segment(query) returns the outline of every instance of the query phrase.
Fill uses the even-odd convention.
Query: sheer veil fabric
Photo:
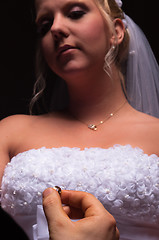
[[[148,41],[145,36],[141,29],[135,24],[131,18],[125,15],[125,19],[130,37],[129,50],[129,54],[127,62],[126,77],[125,75],[126,81],[126,87],[128,100],[132,106],[136,109],[140,111],[159,118],[159,67]]]
[[[129,33],[130,38],[128,58],[126,62],[125,78],[126,86],[126,92],[127,98],[130,104],[137,110],[156,117],[159,117],[159,67],[154,55],[152,51],[149,43],[146,37],[142,31],[136,23],[128,16],[124,14],[125,18],[123,22]],[[122,7],[122,0],[115,0],[119,7]]]

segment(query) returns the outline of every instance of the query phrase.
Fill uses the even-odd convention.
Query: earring
[[[113,44],[105,56],[104,60],[104,64],[103,69],[107,74],[111,79],[111,72],[112,74],[111,70],[111,66],[114,61],[116,57],[116,46],[114,45]]]

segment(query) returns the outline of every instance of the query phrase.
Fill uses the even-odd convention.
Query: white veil
[[[136,109],[140,111],[159,118],[159,67],[151,48],[148,41],[146,37],[140,28],[135,23],[131,18],[124,14],[125,19],[123,21],[129,33],[130,38],[129,49],[129,53],[126,65],[126,73],[125,77],[127,97],[130,104]],[[122,6],[122,0],[115,0],[120,9]]]
[[[129,53],[127,62],[126,77],[125,75],[126,81],[126,86],[128,101],[134,108],[138,110],[156,117],[159,117],[159,67],[154,55],[148,42],[144,34],[140,28],[135,24],[131,18],[126,15],[125,16],[126,28],[127,26],[128,30],[130,38]]]

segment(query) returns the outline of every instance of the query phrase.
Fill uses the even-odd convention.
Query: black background
[[[1,27],[1,42],[0,47],[1,55],[0,53],[1,63],[0,94],[0,119],[13,114],[24,113],[28,113],[28,106],[32,93],[33,84],[35,79],[34,72],[34,61],[35,39],[35,30],[30,9],[32,4],[32,0],[6,0],[1,2],[1,19],[0,23]],[[141,27],[148,39],[156,57],[159,63],[159,53],[158,48],[159,38],[158,29],[159,31],[158,8],[157,1],[152,1],[152,3],[144,0],[123,0],[123,9],[127,15],[128,15]],[[16,225],[0,210],[1,228],[1,239],[10,239],[23,240],[27,239]]]

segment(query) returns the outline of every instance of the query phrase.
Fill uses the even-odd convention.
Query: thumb
[[[59,231],[59,226],[61,230],[61,227],[65,228],[68,223],[69,218],[63,209],[60,197],[57,191],[52,189],[53,188],[47,188],[43,193],[43,207],[46,217],[48,224],[50,235],[54,235],[55,233]]]

